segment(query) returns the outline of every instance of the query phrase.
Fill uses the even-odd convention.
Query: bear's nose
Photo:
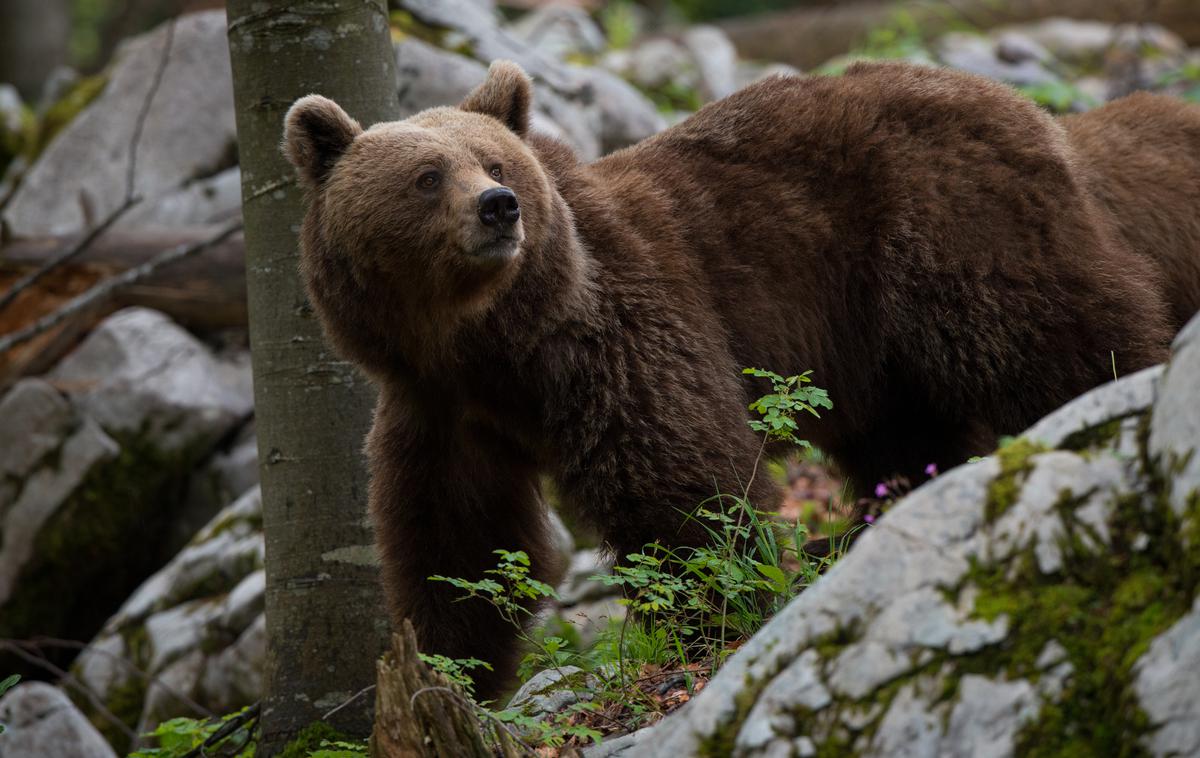
[[[484,191],[479,197],[478,204],[478,215],[483,224],[490,227],[515,224],[520,217],[520,211],[516,195],[508,187],[495,187]]]

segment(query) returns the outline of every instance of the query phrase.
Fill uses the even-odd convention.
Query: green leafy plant
[[[743,374],[769,379],[773,391],[750,404],[749,409],[760,413],[761,419],[748,421],[751,428],[765,434],[768,440],[789,442],[803,448],[811,449],[812,445],[806,440],[798,438],[795,433],[798,429],[796,418],[802,414],[807,413],[819,418],[818,408],[832,409],[833,405],[826,390],[811,385],[811,371],[785,378],[772,372],[754,368],[745,368]]]
[[[577,636],[562,628],[525,629],[539,600],[558,598],[552,587],[531,577],[529,557],[522,551],[497,550],[498,564],[476,580],[437,575],[429,580],[446,582],[463,591],[463,597],[485,600],[514,628],[531,651],[519,665],[518,675],[524,679],[543,669],[576,666],[584,670],[590,698],[548,718],[531,716],[520,709],[481,712],[538,746],[556,747],[599,740],[601,732],[586,722],[591,713],[626,730],[638,727],[664,708],[629,674],[651,668],[682,679],[690,690],[697,675],[713,672],[735,648],[816,577],[833,557],[816,560],[803,553],[808,534],[804,523],[784,524],[772,514],[758,511],[747,498],[759,465],[757,460],[741,495],[715,495],[686,517],[699,523],[708,536],[704,546],[672,548],[655,543],[627,556],[607,575],[593,576],[592,580],[622,589],[621,603],[631,611],[621,623],[608,626],[590,649],[580,649]],[[833,407],[827,391],[812,384],[811,372],[787,377],[753,367],[743,373],[769,381],[771,390],[749,406],[759,416],[747,423],[763,436],[763,449],[770,442],[791,444],[815,456],[818,452],[800,436],[798,419]],[[440,656],[421,656],[426,662],[471,693],[470,670],[486,664],[476,660],[453,660]]]
[[[322,740],[320,748],[309,753],[307,758],[368,758],[368,746],[366,742],[354,742],[342,740]]]
[[[607,3],[600,9],[598,16],[600,23],[604,30],[610,47],[614,49],[624,49],[630,47],[638,35],[640,23],[634,5],[630,0],[616,0]]]
[[[462,687],[469,694],[474,695],[474,682],[469,672],[473,669],[480,668],[487,670],[492,670],[491,664],[476,658],[460,659],[452,659],[443,655],[427,655],[419,652],[420,659],[436,671],[442,673],[446,678]]]
[[[1200,62],[1194,61],[1188,61],[1178,68],[1163,75],[1158,82],[1159,87],[1175,86],[1180,88],[1180,97],[1191,102],[1200,103]]]
[[[18,675],[11,675],[0,681],[0,696],[13,687],[20,681],[21,677]],[[0,723],[0,734],[2,734],[5,730],[4,724]]]
[[[1071,83],[1060,80],[1056,80],[1043,83],[1021,86],[1017,89],[1042,107],[1057,113],[1065,113],[1070,111],[1077,102],[1089,107],[1098,105],[1095,99]]]
[[[155,739],[157,747],[142,748],[130,754],[129,758],[181,758],[204,746],[205,755],[221,755],[236,758],[253,758],[255,751],[255,731],[257,720],[250,716],[250,707],[218,718],[208,719],[175,718],[163,722],[147,735]],[[218,738],[218,731],[228,732]]]

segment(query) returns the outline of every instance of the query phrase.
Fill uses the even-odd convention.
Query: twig
[[[106,217],[100,224],[94,227],[74,244],[55,257],[48,261],[13,284],[11,288],[0,297],[0,311],[6,309],[17,297],[20,293],[26,290],[51,271],[75,258],[86,249],[128,211],[141,201],[141,197],[127,197],[123,203]]]
[[[0,338],[0,355],[56,326],[73,316],[101,302],[121,288],[136,283],[164,267],[214,246],[243,229],[243,223],[239,220],[226,226],[214,236],[200,242],[188,245],[178,245],[162,252],[147,262],[116,275],[91,288],[62,307],[23,329]]]
[[[38,651],[37,655],[32,654],[19,645],[5,641],[0,643],[0,649],[6,649],[31,664],[49,672],[85,697],[100,716],[115,726],[127,737],[132,741],[136,740],[137,736],[133,730],[103,704],[91,689],[77,680],[73,675],[57,666],[48,660]]]
[[[0,643],[16,644],[35,648],[50,647],[81,650],[86,650],[91,654],[98,655],[116,661],[147,683],[158,687],[197,713],[210,718],[215,717],[214,713],[194,700],[166,684],[161,677],[149,673],[141,669],[126,657],[79,641],[48,637],[36,637],[28,640],[0,640]]]
[[[333,715],[355,701],[362,696],[375,689],[376,685],[372,684],[362,689],[343,702],[324,714],[321,718],[322,721],[326,721]]]
[[[233,734],[244,725],[257,721],[261,711],[261,702],[257,702],[227,721],[201,744],[184,754],[181,758],[196,758],[205,754],[206,749],[215,745]]]
[[[126,179],[126,200],[133,196],[135,187],[135,177],[139,143],[149,111],[164,76],[173,43],[177,17],[172,17],[167,24],[163,46],[159,61],[154,76],[135,123],[130,142]]]
[[[0,299],[0,312],[8,307],[18,296],[51,271],[76,257],[85,250],[99,237],[141,200],[135,193],[136,171],[140,141],[149,112],[163,79],[173,44],[176,22],[175,16],[168,22],[163,46],[156,70],[135,122],[128,150],[129,156],[126,169],[126,192],[122,204],[108,215],[99,225],[94,227],[75,244],[18,281]],[[83,210],[86,224],[90,215],[85,201]]]

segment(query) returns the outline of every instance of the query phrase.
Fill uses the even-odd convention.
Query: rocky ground
[[[1196,461],[1200,323],[1193,321],[1169,367],[1131,376],[1072,403],[997,456],[944,474],[906,497],[908,483],[885,483],[879,502],[901,501],[832,572],[769,625],[685,709],[649,732],[607,743],[595,754],[810,754],[822,748],[891,755],[901,742],[912,754],[970,753],[986,743],[1003,755],[1026,740],[1062,738],[1064,724],[1117,719],[1119,738],[1157,755],[1200,753],[1195,672],[1198,661]],[[236,238],[184,278],[153,279],[0,357],[0,662],[55,678],[62,688],[29,680],[0,699],[0,758],[38,754],[98,756],[124,750],[166,717],[229,712],[259,699],[264,661],[262,539],[252,401]],[[137,147],[136,190],[145,198],[115,219],[110,248],[64,267],[0,312],[0,333],[24,326],[100,279],[158,252],[144,240],[197,239],[241,212],[224,16],[212,11],[181,18],[164,59],[165,28],[127,42],[114,64],[94,78],[56,77],[40,103],[26,104],[0,84],[1,286],[7,287],[31,264],[126,205],[132,133],[151,82],[166,62]],[[546,8],[503,23],[481,0],[411,1],[393,16],[398,94],[405,114],[460,100],[497,56],[518,60],[537,80],[535,128],[558,135],[588,159],[624,147],[762,76],[798,71],[766,61],[742,61],[720,29],[707,26],[649,35],[635,13],[598,20],[575,8]],[[1054,111],[1083,110],[1136,88],[1153,88],[1200,100],[1200,53],[1163,28],[1062,20],[923,40],[901,21],[874,34],[858,54],[953,66],[1009,82]],[[598,550],[563,530],[562,546],[572,565],[556,613],[586,641],[623,612],[609,591],[587,577],[606,570]],[[782,513],[819,531],[854,511],[837,479],[817,461],[795,462],[774,472],[791,488]],[[521,697],[557,689],[543,677]],[[834,73],[852,60],[845,55],[820,67]]]

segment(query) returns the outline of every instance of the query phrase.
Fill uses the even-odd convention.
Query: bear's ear
[[[486,80],[466,97],[460,106],[461,110],[490,115],[503,123],[520,137],[526,136],[530,123],[530,111],[533,94],[531,79],[517,63],[505,60],[497,60],[491,64]]]
[[[328,177],[337,161],[344,153],[356,136],[362,133],[362,127],[333,101],[318,95],[309,95],[296,101],[286,113],[283,150],[287,158],[296,168],[302,184],[313,189],[320,187]]]

